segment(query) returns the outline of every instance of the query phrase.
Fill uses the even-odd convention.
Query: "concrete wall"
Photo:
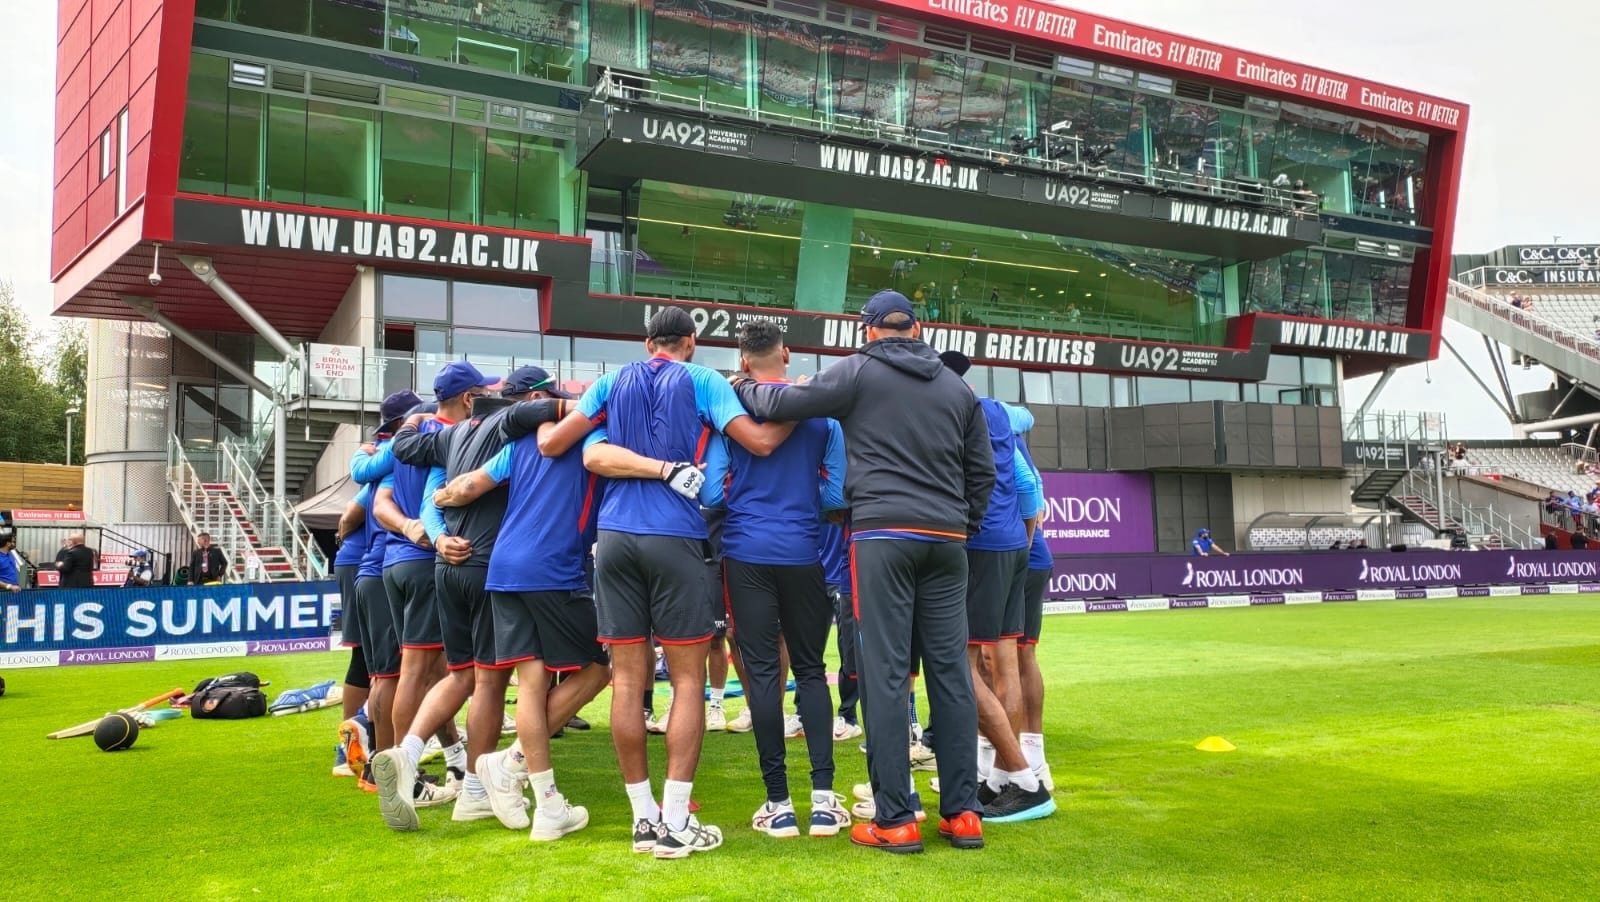
[[[307,498],[348,475],[350,459],[356,450],[367,438],[366,427],[350,424],[343,424],[338,426],[310,476],[302,487],[302,496]]]
[[[372,349],[376,343],[376,322],[375,295],[376,273],[370,268],[362,267],[347,290],[340,304],[318,338],[320,343],[356,346]]]
[[[1447,476],[1445,480],[1445,492],[1455,495],[1471,508],[1492,507],[1496,513],[1508,517],[1514,525],[1526,530],[1534,536],[1539,536],[1542,510],[1542,497],[1534,499],[1512,487],[1502,487],[1491,481]]]

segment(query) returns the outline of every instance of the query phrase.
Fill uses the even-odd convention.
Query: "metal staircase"
[[[1408,471],[1400,469],[1373,469],[1352,491],[1351,499],[1354,504],[1365,507],[1383,507],[1394,488],[1406,477]]]
[[[205,531],[229,555],[229,582],[245,581],[250,575],[252,557],[259,566],[258,581],[320,580],[327,577],[330,566],[305,525],[293,510],[274,501],[239,456],[239,449],[227,442],[218,447],[214,478],[204,478],[175,435],[169,438],[169,492],[184,524],[194,535]]]
[[[1536,314],[1513,308],[1507,301],[1453,279],[1447,289],[1447,314],[1456,321],[1526,357],[1532,358],[1577,381],[1589,386],[1600,386],[1600,342],[1592,336],[1575,333]]]
[[[1447,489],[1442,491],[1430,478],[1430,473],[1411,471],[1406,473],[1388,500],[1407,519],[1424,524],[1437,535],[1444,535],[1458,530],[1466,534],[1470,542],[1479,547],[1493,549],[1542,547],[1542,537],[1518,525],[1491,506],[1472,506],[1466,504]]]

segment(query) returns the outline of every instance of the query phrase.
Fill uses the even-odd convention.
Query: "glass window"
[[[1300,368],[1300,360],[1299,356],[1274,354],[1270,356],[1266,375],[1263,381],[1269,383],[1297,386],[1302,384]]]
[[[818,45],[809,33],[814,27],[785,18],[758,14],[756,18],[756,34],[760,72],[760,108],[763,112],[809,119],[818,113],[817,89],[822,57],[816,49]]]
[[[1188,402],[1190,398],[1189,384],[1186,380],[1151,377],[1138,377],[1138,400],[1141,405],[1163,403],[1173,403]]]
[[[478,126],[454,125],[453,129],[450,179],[450,221],[474,223],[479,213],[486,153],[486,129]]]
[[[1023,392],[1022,401],[1031,404],[1054,404],[1050,373],[1044,372],[1023,371],[1021,375]]]
[[[1193,401],[1231,401],[1235,402],[1241,400],[1240,387],[1237,383],[1201,380],[1197,380],[1190,383],[1191,396]]]
[[[1308,356],[1302,359],[1305,384],[1321,386],[1335,385],[1335,369],[1334,360],[1330,358]]]
[[[730,372],[737,371],[739,367],[739,354],[736,348],[726,348],[697,345],[695,353],[695,363],[720,371]]]
[[[429,91],[385,85],[384,94],[384,105],[396,109],[431,113],[447,116],[451,114],[451,101],[448,95]]]
[[[639,57],[641,20],[644,14],[641,5],[632,0],[589,0],[589,47],[591,63],[602,66],[615,66],[630,70],[642,69],[647,61]]]
[[[587,364],[596,363],[618,366],[642,359],[647,355],[642,341],[629,341],[583,338],[573,338],[572,343],[572,360]]]
[[[991,390],[991,368],[987,366],[973,365],[964,378],[979,396],[992,397]]]
[[[261,94],[231,86],[226,89],[227,93],[226,182],[227,196],[257,199],[260,186],[260,139],[262,127],[262,107],[266,97]]]
[[[387,320],[430,320],[443,321],[447,319],[446,300],[447,281],[383,274],[381,278],[380,291],[383,318]]]
[[[451,322],[458,326],[480,326],[514,330],[535,331],[539,329],[539,295],[535,289],[474,283],[457,281],[453,283]]]
[[[305,0],[236,0],[233,20],[239,24],[269,30],[301,35],[309,34],[310,16],[310,4]]]
[[[1107,374],[1096,373],[1081,373],[1082,405],[1088,407],[1111,407],[1111,399],[1110,378]]]
[[[386,28],[384,4],[374,1],[353,3],[348,0],[311,0],[311,34],[321,39],[360,46],[383,48]],[[284,0],[278,2],[288,5]]]
[[[503,375],[509,371],[511,359],[518,357],[539,357],[542,352],[538,333],[524,333],[502,330],[455,328],[452,332],[452,354],[471,360],[487,375]]]
[[[266,200],[298,204],[305,203],[305,172],[308,153],[307,144],[307,102],[302,98],[271,95],[266,99],[269,105],[266,148],[267,156]]]
[[[450,220],[452,125],[447,122],[416,117],[387,111],[382,113],[382,193],[384,213],[440,220]]]
[[[657,0],[651,22],[650,75],[659,80],[658,88],[681,97],[698,99],[706,92],[708,79],[712,67],[710,30],[700,4],[692,0]]]
[[[1054,403],[1061,405],[1077,405],[1081,403],[1079,383],[1079,374],[1075,372],[1061,372],[1057,371],[1050,374]]]
[[[1112,406],[1119,407],[1132,406],[1132,381],[1130,377],[1111,377]]]
[[[307,104],[306,133],[305,202],[310,205],[362,211],[373,210],[374,187],[371,161],[375,155],[377,146],[375,112],[355,107],[313,100]]]
[[[214,195],[226,195],[227,143],[228,139],[227,60],[221,57],[194,53],[191,57],[184,121],[184,137],[179,166],[179,186],[181,190]]]
[[[1022,400],[1021,393],[1021,371],[1008,367],[993,367],[991,371],[991,398],[1010,403],[1018,403]]]

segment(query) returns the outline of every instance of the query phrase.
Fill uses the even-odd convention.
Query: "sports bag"
[[[203,679],[195,687],[192,695],[197,695],[207,689],[240,686],[255,688],[260,688],[263,684],[260,678],[252,672],[236,672]]]
[[[258,687],[243,685],[212,685],[196,691],[190,696],[189,707],[191,717],[198,719],[244,719],[264,716],[267,711],[267,697]]]

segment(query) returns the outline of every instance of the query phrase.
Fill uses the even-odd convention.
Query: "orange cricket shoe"
[[[974,811],[964,811],[955,818],[941,819],[938,829],[940,835],[949,840],[952,846],[959,849],[980,849],[984,847],[982,820]]]
[[[917,823],[913,821],[897,827],[887,828],[870,821],[853,825],[850,836],[852,843],[877,849],[896,854],[912,854],[924,852],[924,848]]]

